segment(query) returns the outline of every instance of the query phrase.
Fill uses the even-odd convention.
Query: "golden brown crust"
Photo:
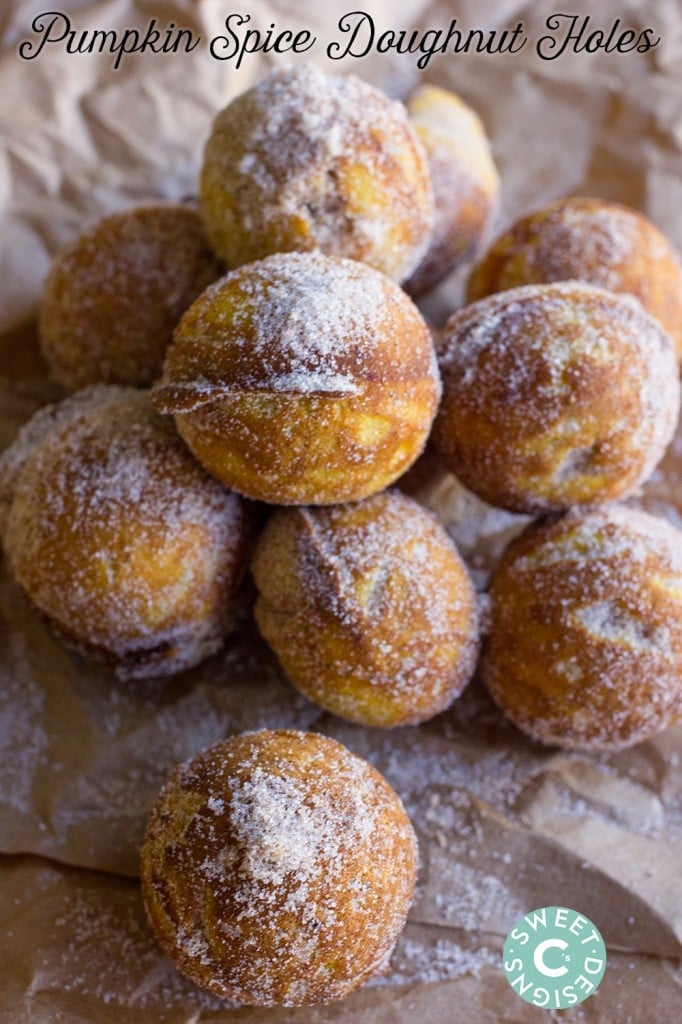
[[[161,372],[164,353],[180,316],[206,286],[223,273],[205,238],[199,213],[190,207],[162,203],[137,207],[105,217],[56,256],[42,292],[39,327],[42,350],[54,377],[69,390],[100,383],[140,386],[149,385]]]
[[[277,252],[315,250],[364,262],[401,281],[415,268],[427,245],[433,217],[433,200],[425,154],[402,106],[353,76],[331,77],[311,66],[274,72],[230,103],[216,118],[205,151],[201,182],[201,202],[207,232],[216,252],[233,268]]]
[[[482,662],[483,678],[499,706],[525,732],[544,743],[583,749],[618,749],[655,735],[679,719],[682,709],[682,534],[666,522],[625,507],[610,506],[532,524],[508,548],[491,582],[492,620]]]
[[[675,355],[669,337],[635,299],[576,282],[531,285],[490,296],[459,311],[448,322],[442,334],[441,361],[444,395],[433,433],[433,442],[456,477],[487,502],[518,512],[543,512],[611,500],[630,494],[650,475],[672,437],[679,411],[679,385]]]
[[[31,422],[0,462],[0,480],[8,502],[3,542],[11,572],[34,604],[69,645],[110,662],[122,677],[146,677],[176,672],[202,660],[221,646],[235,614],[231,599],[248,559],[249,517],[240,498],[226,491],[194,462],[169,424],[152,411],[147,392],[101,386],[82,391],[56,407],[40,411],[36,423]]]
[[[420,295],[476,254],[488,226],[497,209],[500,183],[482,121],[455,93],[429,85],[417,88],[408,98],[406,104],[409,117],[425,149],[434,193],[435,216],[430,245],[419,265],[404,286],[409,294]]]
[[[576,279],[617,292],[629,293],[639,299],[644,307],[670,334],[675,344],[678,358],[682,357],[682,260],[672,244],[641,214],[624,206],[595,198],[569,197],[550,204],[519,220],[493,244],[471,276],[468,287],[468,300],[474,301],[492,293],[527,284]]]
[[[276,653],[290,681],[311,700],[349,720],[373,726],[391,727],[422,722],[442,711],[459,695],[473,673],[478,647],[478,629],[475,592],[464,566],[447,534],[429,512],[400,492],[389,492],[354,504],[323,509],[308,508],[280,510],[270,519],[255,552],[252,569],[260,593],[254,613],[261,632]]]
[[[416,838],[398,796],[376,770],[335,741],[314,734],[265,730],[241,735],[215,745],[174,770],[158,798],[149,821],[142,856],[142,886],[148,917],[158,940],[183,973],[214,994],[252,1005],[310,1005],[339,999],[363,983],[383,965],[405,923],[414,888],[417,864]]]
[[[179,431],[197,458],[210,472],[243,495],[276,504],[326,504],[362,498],[391,484],[416,458],[426,442],[441,390],[430,333],[413,303],[386,276],[361,264],[309,252],[275,255],[232,272],[199,297],[180,322],[166,360],[163,379],[153,392],[153,402],[161,411],[174,413]]]

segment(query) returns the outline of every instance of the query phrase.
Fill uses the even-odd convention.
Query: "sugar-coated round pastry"
[[[473,673],[478,647],[478,623],[474,588],[453,543],[433,515],[409,497],[396,491],[377,495],[362,502],[326,508],[279,509],[269,521],[255,551],[252,569],[259,593],[255,611],[258,628],[277,655],[288,678],[306,697],[340,716],[365,725],[388,727],[420,723],[442,711],[459,695]]]
[[[332,77],[311,66],[276,71],[231,102],[216,118],[205,150],[201,181],[201,202],[207,234],[217,254],[232,268],[277,252],[314,250],[362,261],[401,281],[414,270],[427,247],[433,219],[433,198],[426,157],[403,106],[354,76]]]
[[[574,510],[560,517],[533,523],[510,545],[493,577],[490,589],[492,612],[490,632],[483,654],[483,677],[493,697],[508,717],[531,736],[547,744],[586,749],[618,749],[653,736],[678,720],[682,712],[682,533],[662,519],[622,506],[606,506],[581,513]]]
[[[440,382],[429,330],[411,300],[388,277],[358,262],[311,253],[278,254],[234,271],[206,290],[182,318],[166,358],[163,379],[153,392],[153,400],[160,411],[174,413],[179,431],[199,461],[219,479],[245,496],[276,504],[326,504],[359,499],[387,487],[411,465],[426,442],[440,395]]]
[[[62,403],[40,410],[0,461],[0,489],[5,507],[3,541],[10,570],[29,598],[67,644],[86,654],[98,656],[111,664],[122,678],[149,677],[176,672],[194,664],[219,649],[232,623],[234,608],[231,599],[248,559],[249,521],[242,499],[223,488],[194,462],[169,422],[153,413],[147,392],[101,385],[79,392]]]
[[[224,272],[207,243],[198,211],[186,206],[160,203],[130,209],[105,217],[57,255],[45,283],[40,309],[39,328],[42,351],[53,375],[65,388],[74,389],[97,383],[144,386],[160,375],[164,353],[180,316],[204,288]]]
[[[409,96],[406,103],[409,117],[425,149],[433,188],[435,211],[434,227],[429,248],[405,286],[409,294],[418,295],[423,293],[476,254],[487,227],[497,208],[500,188],[499,179],[483,124],[477,114],[454,93],[431,85],[421,85]]]
[[[384,967],[406,920],[415,884],[417,861],[416,837],[397,794],[373,767],[334,740],[307,732],[261,730],[220,742],[174,770],[161,792],[150,817],[142,853],[142,886],[148,917],[159,942],[185,975],[216,995],[256,1006],[297,1006],[329,1002],[344,997]]]
[[[643,215],[622,205],[595,198],[569,197],[554,202],[519,220],[493,244],[471,276],[468,288],[469,301],[474,301],[488,294],[527,284],[576,279],[617,292],[629,293],[639,299],[646,310],[657,319],[673,338],[678,356],[682,358],[682,259],[668,239]]]
[[[444,394],[432,439],[452,472],[471,490],[491,504],[519,512],[547,512],[578,504],[597,503],[630,495],[654,470],[674,432],[679,410],[679,384],[676,358],[670,337],[633,297],[614,294],[577,281],[543,285],[531,285],[490,296],[459,311],[445,325],[440,352]]]

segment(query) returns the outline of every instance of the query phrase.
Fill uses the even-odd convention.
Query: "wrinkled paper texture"
[[[449,711],[423,726],[389,733],[358,728],[322,713],[289,688],[249,620],[247,593],[243,622],[220,656],[170,681],[120,683],[109,672],[65,651],[29,607],[0,564],[0,1018],[19,1024],[66,1020],[71,1023],[311,1022],[544,1022],[559,1017],[521,1002],[502,976],[499,957],[504,937],[518,916],[542,905],[578,907],[600,927],[610,954],[600,992],[560,1020],[665,1024],[678,1020],[682,994],[681,729],[671,730],[628,751],[597,756],[541,749],[506,723],[476,682]],[[402,796],[420,837],[421,867],[416,901],[387,975],[339,1004],[307,1010],[266,1011],[228,1006],[198,991],[161,955],[146,924],[135,877],[146,815],[170,767],[226,735],[263,726],[314,728],[339,739],[382,770]],[[250,56],[239,70],[210,58],[204,46],[190,55],[129,55],[114,72],[110,55],[69,55],[54,47],[30,63],[19,59],[16,45],[29,36],[32,18],[51,5],[14,0],[0,11],[3,48],[0,57],[0,448],[37,407],[61,395],[47,379],[36,341],[35,318],[42,282],[55,250],[104,213],[153,197],[180,199],[195,194],[202,149],[214,113],[271,68],[270,57]],[[544,63],[529,48],[518,54],[437,56],[422,73],[409,55],[388,54],[332,64],[323,53],[349,3],[254,2],[233,7],[211,0],[81,2],[64,5],[77,28],[116,28],[174,22],[211,39],[233,9],[252,14],[252,25],[312,29],[320,38],[315,61],[330,70],[356,73],[398,97],[422,80],[452,88],[481,113],[504,184],[496,231],[523,213],[564,194],[598,195],[644,211],[682,249],[682,90],[682,13],[676,0],[589,5],[596,26],[653,26],[664,41],[648,54],[569,54]],[[460,546],[481,589],[507,540],[525,520],[481,505],[427,456],[410,475],[409,489],[436,511]],[[561,8],[551,2],[364,2],[379,28],[446,26],[456,16],[463,28],[523,25],[532,41],[543,33],[545,17]],[[644,506],[682,525],[682,435],[644,491]],[[430,295],[423,308],[437,325],[461,302],[461,273]]]

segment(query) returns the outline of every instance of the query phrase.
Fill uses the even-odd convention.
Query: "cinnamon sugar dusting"
[[[614,956],[615,992],[594,1016],[616,1006],[628,1021],[680,978],[670,958],[680,953],[677,843],[682,833],[678,729],[626,753],[565,753],[526,741],[474,684],[448,712],[428,726],[386,734],[323,716],[288,687],[245,616],[234,651],[187,677],[129,686],[55,645],[7,578],[10,558],[3,558],[0,596],[0,802],[4,853],[37,852],[37,857],[5,857],[4,871],[17,876],[3,896],[6,941],[18,970],[6,987],[31,1012],[171,1021],[268,1016],[227,1002],[216,958],[241,944],[238,983],[253,981],[254,999],[307,1000],[313,987],[333,997],[334,973],[351,949],[346,930],[353,913],[362,914],[365,935],[378,936],[383,900],[371,905],[367,890],[374,871],[393,892],[398,858],[381,845],[383,821],[363,776],[340,772],[330,756],[307,770],[307,783],[286,774],[286,758],[247,762],[243,776],[181,773],[163,826],[168,843],[157,889],[163,908],[174,910],[174,881],[196,885],[175,940],[177,955],[211,975],[220,999],[195,986],[163,957],[143,917],[137,882],[114,877],[122,869],[134,874],[143,826],[163,774],[197,750],[242,728],[317,725],[369,757],[397,789],[420,837],[423,860],[417,900],[385,980],[394,990],[300,1016],[361,1020],[453,1014],[480,996],[480,1016],[521,1012],[497,997],[501,938],[538,892],[585,892],[605,916],[610,947],[648,952]],[[603,689],[614,692],[625,673],[640,686],[655,677],[658,689],[646,700],[634,686],[619,708],[594,715],[585,702],[552,720],[541,738],[552,742],[566,726],[600,745],[638,716],[658,731],[669,719],[658,713],[679,682],[679,602],[682,590],[679,544],[665,527],[615,508],[576,531],[519,556],[519,577],[545,575],[532,615],[513,603],[509,645],[541,636],[552,600],[564,618],[548,649],[530,642],[526,663],[554,667],[558,681],[581,696],[591,667],[583,653],[593,647]],[[177,412],[207,407],[218,398],[253,398],[280,434],[263,439],[245,427],[245,459],[268,446],[279,465],[304,425],[341,437],[332,402],[359,400],[376,367],[361,338],[378,330],[370,300],[383,304],[379,287],[344,288],[334,300],[322,287],[310,290],[278,280],[271,291],[283,339],[282,360],[270,344],[275,321],[249,315],[263,281],[245,296],[235,332],[239,375],[223,374],[222,339],[173,386]],[[305,245],[358,244],[352,255],[378,249],[396,276],[405,246],[396,229],[410,217],[412,204],[400,196],[397,212],[373,222],[365,210],[343,205],[338,164],[353,162],[373,186],[369,159],[354,130],[338,131],[317,73],[305,71],[314,97],[291,99],[284,119],[264,102],[260,129],[244,121],[251,148],[223,170],[238,177],[250,203],[242,235],[253,238],[262,208],[266,233],[300,229]],[[360,588],[332,531],[302,512],[314,527],[314,551],[300,575],[303,588],[324,593],[349,630],[382,624],[401,545],[417,571],[398,603],[400,622],[417,634],[416,609],[439,640],[447,637],[448,614],[463,609],[426,585],[431,553],[397,516],[387,536],[372,528],[348,546],[364,577]],[[152,500],[143,482],[147,432],[141,426],[134,445],[106,437],[91,499],[64,474],[54,511],[77,504],[81,527],[113,525],[102,506],[113,475],[117,513],[150,527],[134,569],[133,599],[156,613],[158,589],[148,580],[162,544],[180,545],[181,591],[193,576],[181,541],[200,519],[211,538],[239,528],[228,502],[195,503],[186,492]],[[43,410],[0,462],[0,537],[31,462],[48,476],[64,440],[75,404],[62,424],[62,407]],[[464,543],[481,585],[520,520],[450,489],[438,509]],[[513,353],[480,412],[494,409],[508,379],[513,402],[537,386],[542,405],[538,459],[551,413],[568,391],[571,344],[558,347],[536,378],[526,377]],[[654,385],[633,372],[634,448],[665,444],[672,408],[662,358]],[[621,265],[640,266],[634,232],[605,222],[582,252],[603,268],[602,286],[616,287]],[[36,281],[28,266],[49,202],[35,210],[22,203],[19,237],[19,292]],[[675,463],[655,473],[648,506],[682,525]],[[118,109],[107,88],[81,98],[94,135],[75,140],[76,148],[112,139],[101,127]],[[594,473],[595,438],[583,438],[553,466],[555,481]],[[652,136],[641,180],[620,183],[644,191],[666,183],[670,157]],[[424,667],[386,639],[378,654],[401,661],[383,675],[407,692]],[[634,119],[670,144],[669,119],[651,106],[662,82],[643,97]],[[580,257],[578,217],[561,243],[555,234],[543,269]],[[598,370],[629,364],[593,329],[588,360]],[[388,392],[402,373],[410,393],[411,344],[386,356]],[[84,555],[110,581],[134,552],[101,558],[103,543]],[[558,126],[572,132],[571,100],[558,80],[550,83]],[[56,184],[65,214],[79,199],[72,158]],[[158,283],[137,251],[133,266],[146,300]],[[182,97],[178,128],[207,100],[203,89]],[[608,171],[613,155],[598,146],[585,177]],[[316,169],[313,190],[288,180],[289,168]],[[595,138],[589,125],[573,162],[587,166]],[[145,97],[161,116],[172,115],[162,88]],[[66,590],[51,547],[45,563],[59,585],[60,613]],[[557,444],[578,435],[579,414],[557,429]],[[260,960],[255,931],[264,923],[273,941]],[[185,833],[175,832],[181,802],[195,812]],[[390,948],[367,955],[368,970],[383,970]],[[17,148],[12,161],[41,177],[40,167]],[[628,111],[596,104],[597,114],[620,123]],[[629,467],[629,456],[600,441],[617,466]],[[128,135],[117,149],[141,152],[145,140]],[[77,612],[88,611],[90,582],[83,577]],[[214,926],[229,889],[234,915]],[[174,473],[174,459],[154,455],[161,476]],[[370,408],[362,439],[381,429]],[[53,902],[44,901],[43,872],[53,879]],[[44,190],[55,184],[55,167],[45,165]],[[653,211],[670,205],[653,194],[645,196]],[[500,137],[503,151],[517,129],[511,123]],[[366,457],[358,444],[346,476]],[[276,141],[272,164],[262,157],[270,139]],[[111,615],[118,625],[127,610],[122,600]],[[584,579],[595,572],[594,590],[583,593]],[[215,325],[206,317],[200,328],[208,339]],[[575,649],[561,647],[568,632],[576,637]],[[146,622],[143,649],[157,629]],[[358,851],[349,882],[344,865]],[[56,865],[60,859],[80,866],[71,872]],[[520,139],[538,144],[522,124]],[[510,348],[527,335],[524,321]],[[610,410],[625,418],[625,401]],[[401,158],[396,134],[390,156]],[[409,849],[409,826],[398,827]],[[462,986],[441,983],[469,975]],[[358,95],[344,112],[363,106]],[[121,279],[107,272],[115,293]]]
[[[206,148],[202,180],[202,204],[207,231],[215,247],[231,266],[261,258],[271,252],[314,249],[367,262],[400,281],[414,269],[427,244],[433,215],[431,190],[424,153],[403,107],[354,76],[328,76],[311,66],[274,72],[219,113]]]
[[[574,511],[555,521],[531,526],[512,545],[492,581],[493,621],[482,671],[493,695],[513,721],[541,741],[576,748],[617,749],[650,737],[677,720],[682,704],[682,534],[667,522],[625,507],[609,506],[582,514]],[[519,621],[527,623],[521,633]]]
[[[650,475],[672,437],[679,412],[679,382],[674,351],[668,336],[634,299],[573,281],[546,285],[530,285],[489,296],[453,315],[444,332],[441,362],[445,393],[434,436],[441,453],[464,483],[488,501],[516,511],[544,511],[616,498],[630,494]]]
[[[475,112],[455,94],[435,86],[419,86],[407,101],[408,113],[425,148],[433,188],[436,213],[429,249],[405,286],[409,293],[417,295],[425,291],[474,255],[498,204],[500,183],[482,122]]]
[[[23,429],[0,463],[0,476],[7,506],[4,546],[12,571],[35,605],[71,644],[114,661],[123,675],[141,675],[180,670],[219,648],[231,617],[229,599],[243,563],[247,521],[241,501],[206,475],[190,458],[168,422],[153,414],[146,392],[98,386],[84,391],[54,408],[44,410]]]
[[[426,720],[437,714],[459,694],[472,675],[478,646],[478,627],[475,594],[467,573],[450,539],[426,510],[400,492],[388,492],[354,505],[319,510],[308,508],[277,513],[266,529],[254,555],[253,574],[260,593],[255,612],[259,628],[279,658],[290,681],[312,700],[352,721],[387,727]]]
[[[394,382],[410,380],[421,373],[438,376],[428,331],[414,304],[381,273],[349,260],[326,257],[319,253],[280,253],[236,271],[209,287],[181,321],[167,360],[164,378],[155,391],[157,401],[164,403],[164,385],[178,385],[194,398],[194,407],[232,393],[265,393],[339,396],[360,394],[364,383],[378,378]],[[400,346],[392,334],[403,331],[409,344]]]
[[[440,395],[440,381],[429,331],[413,302],[385,275],[359,263],[315,253],[283,253],[233,271],[206,292],[181,319],[166,359],[164,376],[151,395],[158,410],[175,413],[179,432],[197,458],[213,475],[246,496],[278,505],[330,504],[359,499],[387,487],[414,461],[425,443]]]
[[[527,284],[576,279],[617,292],[634,295],[671,335],[679,355],[682,342],[682,259],[671,243],[650,221],[635,210],[596,198],[567,197],[550,204],[519,220],[493,244],[471,276],[468,291],[470,300],[478,299],[487,294]]]
[[[161,942],[189,976],[214,992],[257,1005],[298,1005],[337,998],[358,986],[384,962],[404,924],[414,883],[416,847],[413,831],[396,795],[370,766],[333,741],[311,734],[267,731],[243,735],[212,748],[176,770],[162,792],[150,822],[142,860],[143,886],[150,920]]]
[[[342,506],[325,510],[302,509],[298,514],[304,519],[312,548],[302,562],[303,590],[308,589],[325,604],[330,604],[339,620],[350,623],[359,619],[377,622],[386,614],[392,583],[401,580],[394,593],[400,604],[392,610],[402,623],[411,609],[423,611],[432,630],[434,641],[446,639],[451,629],[450,612],[466,605],[469,594],[466,574],[461,576],[462,592],[460,602],[453,602],[447,587],[434,586],[430,574],[434,569],[434,548],[443,545],[456,562],[455,551],[440,533],[439,525],[429,514],[398,492],[389,492],[371,499],[377,512],[354,523]]]
[[[190,207],[161,203],[131,208],[101,219],[56,256],[44,286],[40,312],[40,336],[43,353],[57,381],[71,389],[99,383],[147,386],[160,374],[164,353],[178,319],[200,292],[221,274],[222,269],[205,240],[198,212]]]

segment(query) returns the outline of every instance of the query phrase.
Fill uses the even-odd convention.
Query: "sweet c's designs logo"
[[[595,992],[601,981],[606,967],[606,951],[604,942],[598,930],[590,920],[576,911],[565,907],[545,907],[531,912],[516,922],[505,942],[503,956],[505,974],[511,986],[519,996],[532,1005],[549,1009],[562,1009],[579,1004]]]

